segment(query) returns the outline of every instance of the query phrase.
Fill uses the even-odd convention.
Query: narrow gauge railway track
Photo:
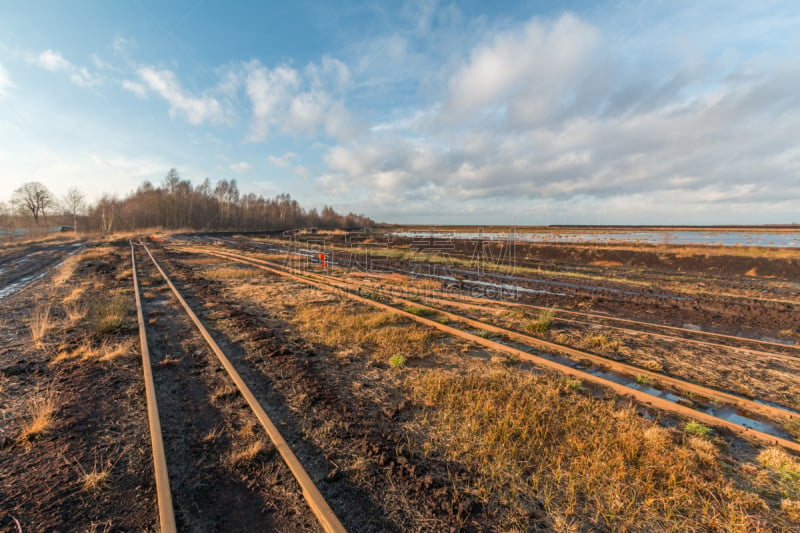
[[[634,398],[637,402],[668,412],[695,419],[717,427],[724,427],[741,436],[767,444],[777,444],[800,453],[800,443],[749,428],[713,415],[652,395],[580,369],[548,359],[514,347],[469,333],[461,329],[419,316],[394,306],[358,295],[356,286],[339,282],[321,275],[298,271],[267,261],[228,252],[188,247],[181,250],[214,256],[248,265],[313,286],[326,291],[334,291],[356,301],[403,315],[415,321],[497,351],[514,355],[538,366],[548,368],[587,382],[598,384],[622,395]],[[664,383],[669,383],[677,388],[717,401],[779,420],[796,417],[795,413],[712,389],[652,372],[653,377]],[[588,359],[619,370],[628,367],[641,374],[643,370],[592,354],[524,335],[465,317],[431,307],[429,308],[457,322],[522,340],[527,345],[537,345],[541,348],[570,354],[576,357]],[[392,296],[394,302],[405,305],[419,305],[419,303]]]
[[[752,353],[757,353],[780,356],[780,352],[766,352],[764,348],[795,353],[800,357],[800,345],[777,342],[769,340],[676,326],[653,322],[616,317],[603,313],[595,313],[550,306],[539,306],[532,304],[489,298],[482,298],[454,292],[449,292],[447,297],[481,305],[500,305],[541,310],[551,309],[561,315],[566,314],[577,317],[618,323],[636,327],[675,333],[682,336],[671,336],[667,334],[660,334],[667,337],[691,342],[697,338],[714,339],[718,341],[729,341],[740,345],[725,347],[748,348]],[[242,242],[228,238],[217,238],[220,242],[238,247],[242,246]],[[271,245],[277,251],[292,253],[297,251],[287,247],[281,248]],[[253,246],[255,250],[264,251],[263,248]],[[602,325],[616,329],[620,326]]]
[[[299,485],[306,502],[325,532],[342,532],[346,531],[288,444],[231,362],[159,264],[146,245],[138,244],[146,253],[155,268],[165,281],[185,312],[209,347],[214,353],[232,381],[262,426]],[[140,288],[137,271],[136,252],[137,245],[131,242],[131,251],[134,287],[143,363],[148,414],[150,425],[160,525],[163,532],[176,532],[176,524],[165,451],[162,435],[154,383]]]
[[[589,295],[622,302],[627,297],[640,298],[650,298],[654,302],[674,301],[687,303],[694,300],[693,296],[676,293],[658,293],[629,286],[617,280],[610,280],[614,286],[595,286],[573,279],[565,280],[539,279],[521,276],[513,276],[506,273],[494,272],[490,270],[482,273],[457,268],[449,270],[454,273],[460,272],[462,285],[482,289],[488,286],[516,285],[523,293],[536,294],[550,294],[566,298]],[[228,237],[214,237],[213,241],[240,248],[244,246],[256,250],[269,250],[270,248],[300,255],[308,255],[310,250],[272,244],[261,244],[251,241],[243,241]],[[445,276],[426,273],[414,268],[430,266],[427,262],[409,262],[409,268],[398,268],[388,263],[375,263],[376,267],[389,271],[418,277],[446,281]],[[764,303],[770,305],[800,305],[797,300],[789,300],[751,296],[743,297],[748,301]],[[341,256],[340,251],[333,248],[329,253],[329,264],[336,265]],[[484,281],[485,277],[495,281]]]
[[[793,354],[762,350],[740,345],[750,343],[751,339],[730,336],[730,342],[739,342],[739,345],[708,341],[677,335],[656,332],[651,330],[659,328],[655,324],[639,323],[644,329],[636,329],[588,320],[571,319],[560,316],[556,319],[561,322],[592,327],[600,327],[633,335],[643,335],[670,341],[728,350],[755,355],[761,357],[781,359],[791,361],[800,361],[800,352]],[[495,312],[512,308],[530,309],[541,311],[551,311],[560,315],[565,314],[575,316],[580,316],[585,314],[553,307],[477,298],[448,292],[448,297],[438,296],[433,296],[428,292],[405,289],[400,291],[384,284],[378,283],[371,286],[377,291],[384,291],[396,296],[404,296],[424,300],[445,306],[449,306],[467,310],[477,310],[487,312]],[[797,351],[800,347],[791,345],[775,344],[789,351]],[[589,315],[598,318],[602,317],[607,320],[625,320],[603,315]],[[702,333],[695,330],[685,329],[680,329],[679,333]]]

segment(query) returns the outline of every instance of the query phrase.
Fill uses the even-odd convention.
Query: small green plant
[[[436,313],[434,311],[420,307],[414,306],[407,306],[404,310],[409,313],[417,316],[424,317],[428,317]]]
[[[644,375],[636,375],[635,378],[636,383],[640,385],[646,385],[650,384],[651,380],[652,379],[648,376]]]
[[[524,326],[525,331],[529,333],[544,333],[550,328],[554,315],[554,309],[544,309],[539,314],[536,319],[529,322]]]
[[[492,332],[485,330],[477,330],[472,333],[475,335],[482,338],[487,339],[491,338],[492,334]]]
[[[608,350],[618,350],[622,343],[618,340],[614,340],[608,335],[604,333],[600,333],[589,338],[589,342],[592,346]]]
[[[796,418],[792,418],[791,420],[787,421],[784,425],[784,429],[790,434],[794,437],[800,439],[800,419]]]
[[[684,429],[685,432],[699,437],[706,437],[710,435],[712,431],[710,428],[696,421],[692,420],[685,424]]]
[[[577,379],[568,379],[567,382],[567,386],[572,390],[578,392],[584,390],[583,383],[581,380]]]
[[[405,367],[407,359],[402,355],[395,355],[390,358],[389,362],[391,367],[397,369],[401,369]]]
[[[764,466],[774,471],[781,480],[794,484],[800,483],[800,462],[779,447],[770,447],[761,451],[757,457],[757,461]]]

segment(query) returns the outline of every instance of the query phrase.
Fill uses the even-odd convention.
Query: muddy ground
[[[296,237],[283,240],[288,245],[320,248],[326,251],[330,261],[338,265],[351,265],[356,270],[391,270],[429,278],[447,285],[451,289],[478,296],[511,298],[533,304],[607,313],[617,317],[656,322],[681,327],[686,325],[720,333],[781,340],[790,344],[800,343],[800,251],[783,250],[783,257],[765,254],[726,251],[724,247],[681,247],[675,250],[667,246],[616,247],[606,246],[487,243],[455,240],[442,243],[433,239],[372,238],[365,241],[342,235]],[[254,249],[252,236],[226,240],[226,245],[238,241],[240,247]],[[499,289],[485,285],[511,285],[527,290]],[[410,257],[401,259],[395,256],[397,251],[406,251]],[[362,250],[368,249],[372,255],[368,261]],[[458,279],[453,282],[431,274]]]
[[[133,315],[128,316],[118,329],[105,335],[101,342],[91,332],[99,303],[117,290],[132,297],[126,251],[123,247],[103,249],[102,256],[77,264],[73,279],[56,287],[45,278],[0,302],[4,346],[0,355],[0,415],[3,419],[0,440],[0,527],[9,531],[31,531],[156,530],[156,517],[146,414],[144,409],[140,357],[132,342],[136,330]],[[19,434],[33,418],[32,408],[42,399],[51,399],[54,407],[51,427],[22,441]],[[33,314],[50,307],[50,328],[39,347],[32,341],[30,325]],[[68,325],[63,303],[74,290],[77,294],[76,305],[85,306],[86,316],[74,324]],[[90,475],[106,472],[101,480]],[[89,346],[84,355],[81,346]]]

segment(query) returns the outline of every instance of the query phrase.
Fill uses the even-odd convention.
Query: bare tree
[[[34,222],[38,225],[39,221],[39,216],[42,215],[46,223],[47,214],[47,210],[55,205],[55,200],[53,195],[41,182],[27,182],[15,191],[12,198],[12,202],[21,212],[30,212],[34,218]]]
[[[11,213],[9,208],[5,202],[0,201],[0,229],[8,229],[10,223]]]
[[[76,233],[78,229],[77,220],[78,214],[83,212],[86,205],[85,197],[76,187],[71,187],[63,198],[64,204],[73,218],[73,228]]]
[[[97,203],[95,208],[99,214],[100,222],[100,228],[102,232],[108,234],[113,233],[114,220],[118,210],[119,202],[116,197],[116,196],[104,193]]]

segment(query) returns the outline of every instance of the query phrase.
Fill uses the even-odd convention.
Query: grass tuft
[[[44,347],[44,339],[47,333],[52,327],[50,311],[51,311],[51,307],[49,303],[34,310],[29,322],[32,340],[35,346],[40,349]]]
[[[224,462],[230,468],[238,468],[248,466],[254,464],[257,458],[261,455],[265,448],[263,441],[256,441],[245,448],[229,452],[225,457]]]
[[[71,325],[75,325],[85,317],[87,313],[87,306],[74,300],[66,301],[63,307],[69,323]]]
[[[115,333],[119,331],[124,327],[130,305],[127,298],[120,295],[116,295],[99,305],[96,312],[95,325],[96,332],[102,335]]]
[[[74,468],[78,473],[82,490],[86,492],[98,492],[107,487],[110,481],[112,471],[117,461],[110,458],[103,458],[96,454],[91,468],[87,469],[78,463],[74,464]]]
[[[710,435],[712,431],[708,426],[703,425],[703,424],[693,420],[691,420],[684,425],[684,431],[689,434],[699,437],[706,437]]]
[[[432,316],[437,313],[432,310],[420,307],[414,306],[408,306],[403,309],[407,312],[416,316],[423,317],[428,317]]]
[[[800,439],[800,418],[792,418],[785,423],[783,427],[788,433],[797,439]]]
[[[539,334],[546,332],[551,326],[554,315],[554,309],[542,309],[536,319],[529,322],[524,326],[524,330],[528,333]]]
[[[25,407],[24,423],[22,429],[18,438],[18,442],[29,442],[51,430],[54,426],[55,422],[55,417],[58,407],[58,401],[56,396],[50,389],[36,394],[29,398]]]
[[[391,367],[397,369],[401,369],[405,367],[407,359],[402,355],[395,355],[390,358],[389,363]]]
[[[774,471],[784,480],[796,483],[800,483],[800,462],[782,449],[778,447],[770,447],[761,451],[757,457],[757,461],[764,466]]]

